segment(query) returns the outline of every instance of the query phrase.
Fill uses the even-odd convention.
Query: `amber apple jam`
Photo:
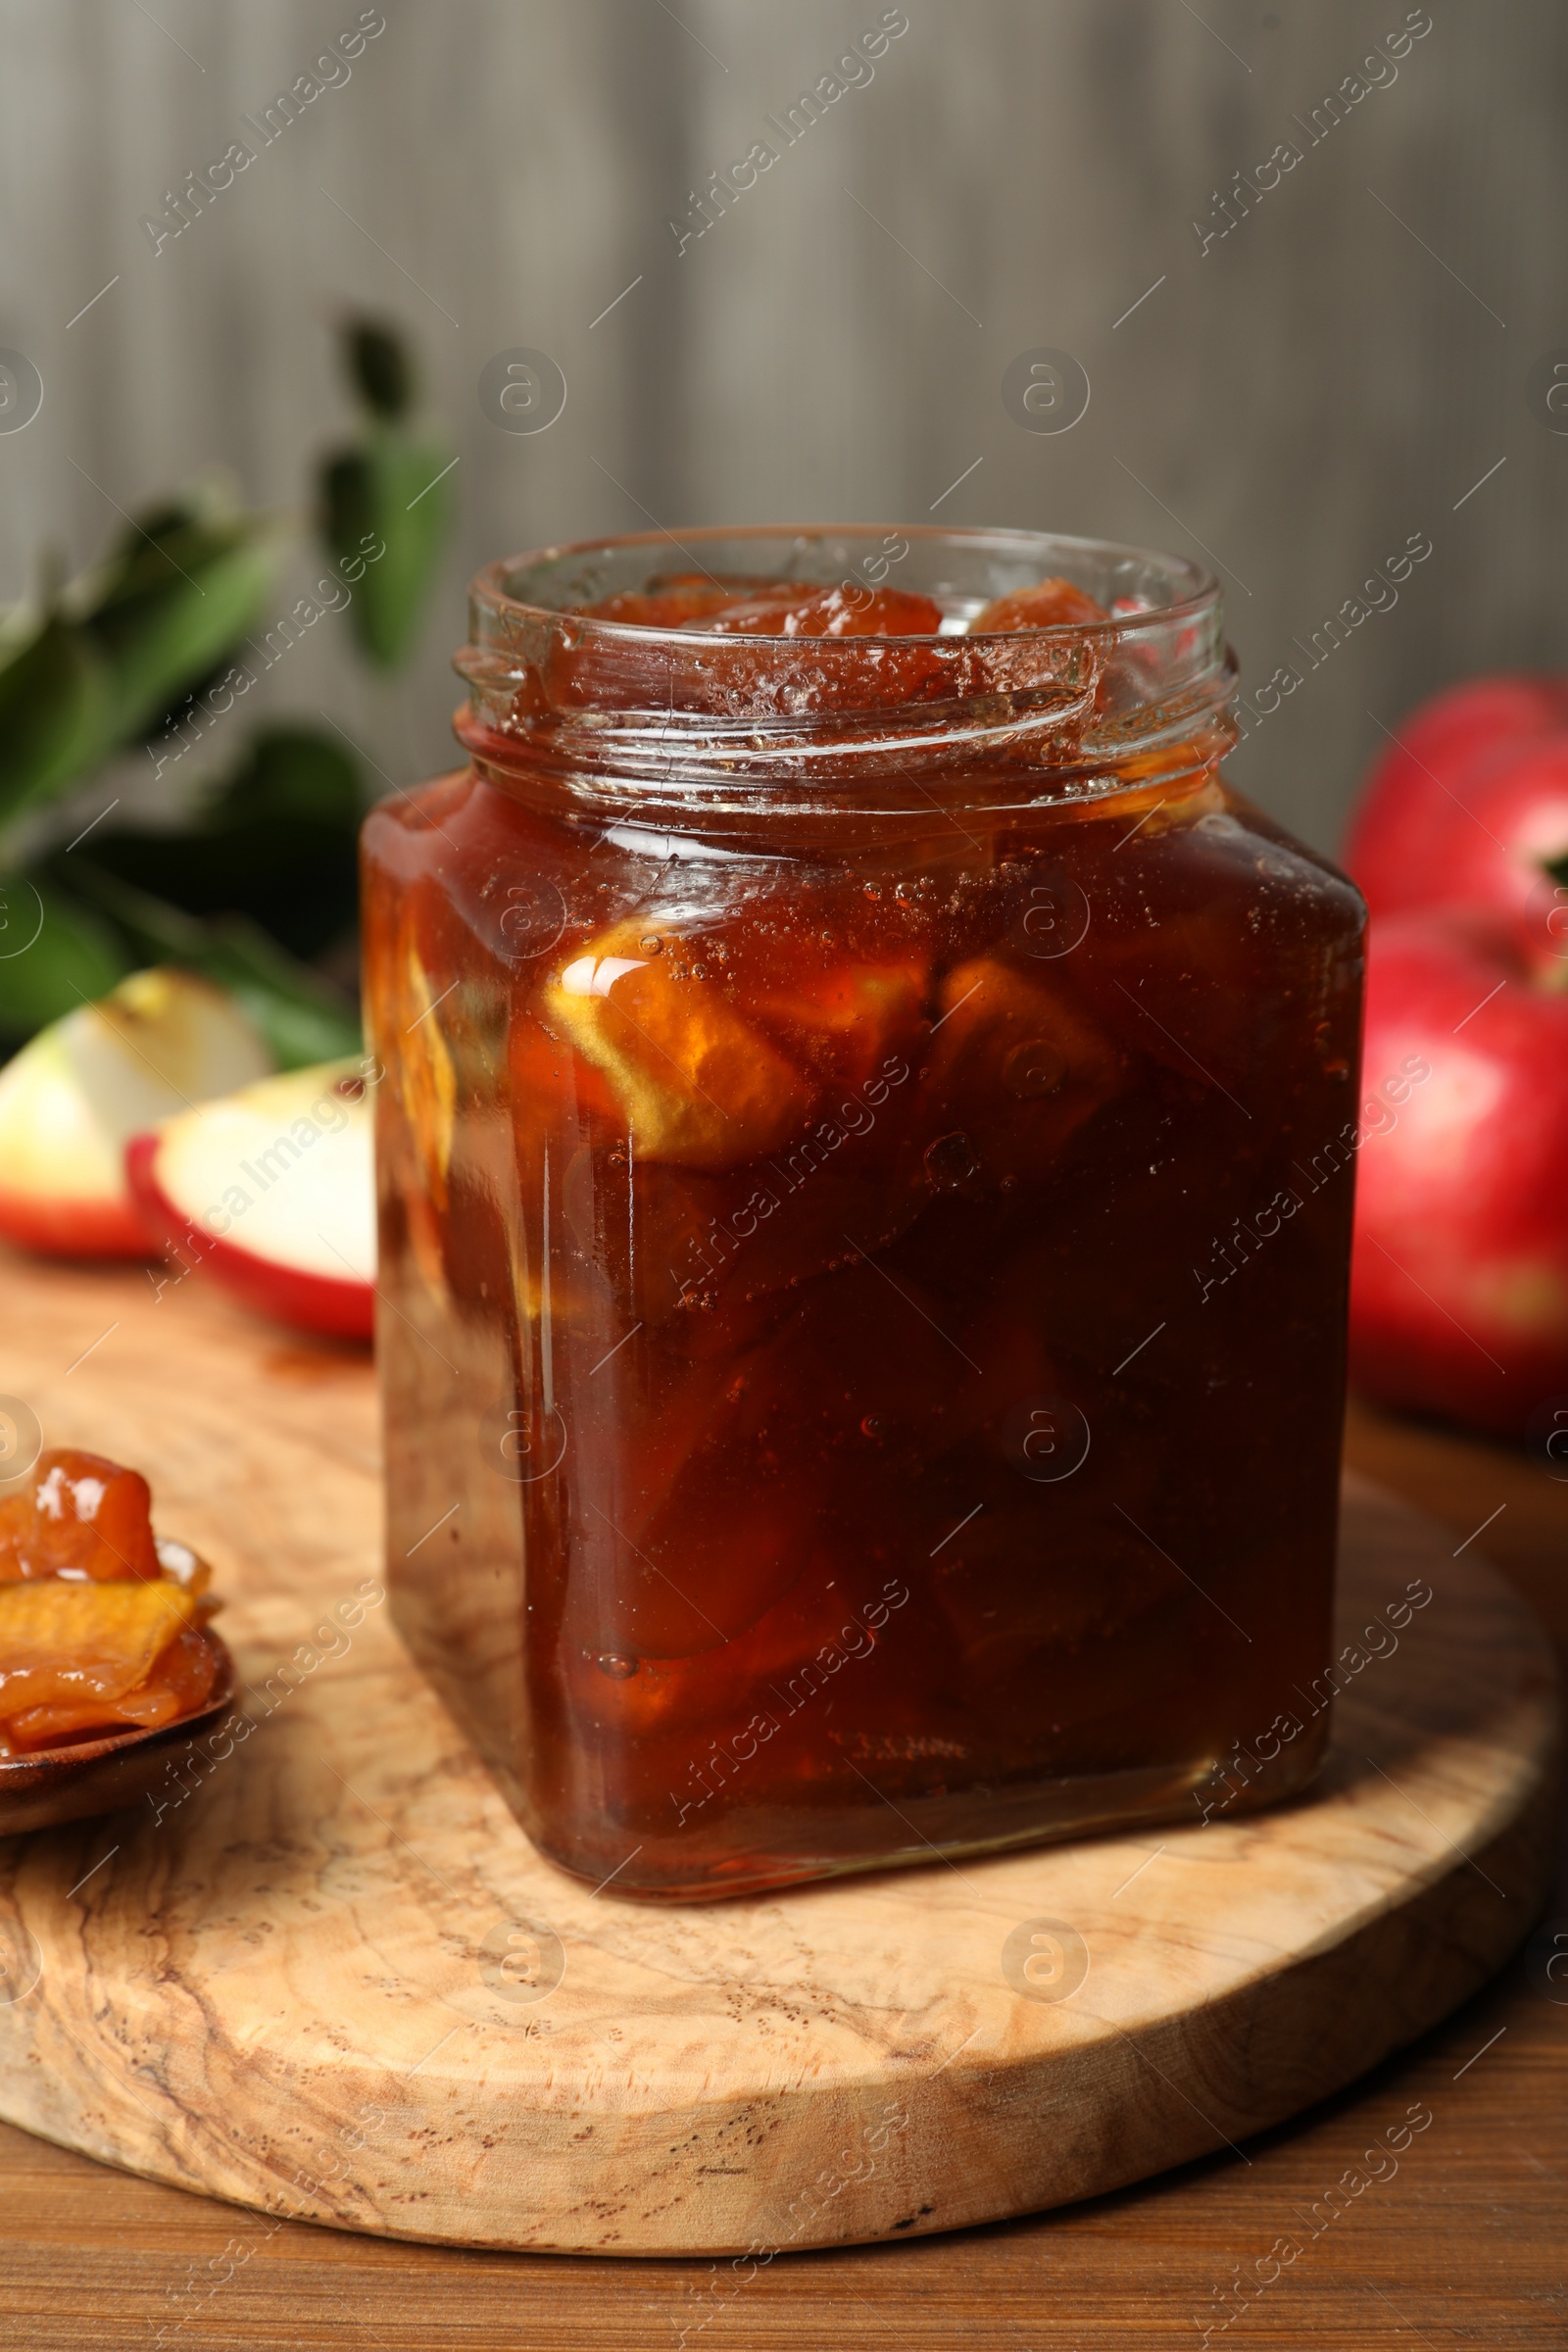
[[[492,566],[474,584],[462,770],[382,803],[365,828],[368,1003],[377,1055],[381,1316],[393,1600],[402,1631],[547,1856],[620,1892],[688,1899],[1199,1813],[1227,1757],[1251,1757],[1234,1803],[1266,1802],[1311,1778],[1326,1720],[1301,1697],[1329,1654],[1363,919],[1352,886],[1226,784],[1231,677],[1214,583],[1178,559],[1019,531],[700,532],[582,545]]]

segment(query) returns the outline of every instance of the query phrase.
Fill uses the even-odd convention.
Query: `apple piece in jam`
[[[695,572],[655,576],[643,589],[618,592],[594,603],[572,609],[584,617],[667,630],[705,624],[718,612],[756,594],[788,591],[787,584],[766,579],[732,576],[721,578]]]
[[[937,635],[942,621],[941,608],[929,597],[896,589],[872,589],[850,583],[822,589],[783,584],[722,606],[700,625],[715,633],[817,637]]]
[[[158,1579],[160,1568],[150,1522],[150,1491],[145,1478],[99,1455],[79,1448],[58,1448],[42,1455],[24,1492],[0,1499],[0,1582],[54,1577],[70,1571],[92,1580]]]
[[[1111,617],[1098,602],[1064,578],[1054,577],[992,601],[969,621],[968,634],[976,635],[1070,626],[1084,627],[1106,623]]]
[[[825,587],[781,580],[710,579],[701,575],[677,575],[637,592],[623,592],[576,609],[581,617],[667,629],[691,628],[713,633],[781,636],[856,636],[937,635],[943,618],[939,605],[926,596],[897,589],[868,587],[853,581]]]
[[[658,936],[644,943],[645,926],[631,920],[603,935],[552,976],[544,992],[547,1021],[564,1031],[583,1057],[606,1074],[643,1158],[700,1167],[735,1166],[771,1150],[800,1126],[811,1102],[807,1080],[734,1007],[718,988],[696,976],[679,942],[666,952]]]
[[[1117,1092],[1126,1059],[1072,1004],[1061,988],[987,956],[955,966],[943,982],[942,1004],[924,1083],[933,1122],[944,1134],[930,1152],[955,1181],[961,1178],[967,1160],[986,1170],[989,1179],[1046,1181],[1061,1163],[1069,1142]]]
[[[154,1538],[148,1483],[140,1474],[82,1448],[57,1448],[43,1453],[19,1492],[0,1498],[0,1755],[28,1754],[87,1737],[172,1723],[199,1710],[217,1680],[221,1652],[204,1628],[216,1605],[206,1594],[211,1573],[186,1547]]]

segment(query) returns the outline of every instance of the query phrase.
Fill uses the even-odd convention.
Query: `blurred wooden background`
[[[44,539],[85,562],[127,508],[210,459],[232,466],[254,497],[297,500],[306,458],[346,416],[325,325],[346,302],[391,312],[419,337],[431,401],[461,450],[462,532],[413,683],[378,703],[324,626],[266,682],[277,710],[332,709],[399,782],[444,761],[465,577],[486,556],[562,537],[696,521],[836,517],[1025,523],[1169,545],[1218,563],[1249,683],[1292,662],[1304,681],[1238,758],[1239,780],[1320,844],[1332,844],[1365,760],[1411,701],[1448,675],[1503,662],[1562,662],[1566,437],[1551,430],[1531,371],[1568,339],[1561,249],[1568,159],[1561,123],[1568,20],[1555,0],[910,0],[887,13],[878,0],[382,0],[385,30],[157,255],[140,222],[361,18],[357,0],[0,0],[0,345],[22,349],[44,376],[44,410],[24,432],[0,433],[0,599],[21,594]],[[547,432],[511,434],[481,413],[476,383],[490,357],[517,345],[547,351],[567,378],[566,409]],[[1090,410],[1068,433],[1024,430],[1000,396],[1008,362],[1042,345],[1070,351],[1092,381]],[[1414,533],[1434,554],[1316,669],[1300,647]],[[903,31],[790,147],[763,122],[835,74],[860,34],[905,16]],[[667,221],[761,138],[778,162],[681,253]],[[1229,236],[1216,201],[1240,171],[1253,183]],[[1301,159],[1260,198],[1258,171],[1286,140]]]

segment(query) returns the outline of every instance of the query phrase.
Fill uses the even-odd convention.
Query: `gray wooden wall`
[[[461,450],[462,534],[413,681],[390,694],[367,686],[325,625],[267,681],[277,708],[331,708],[400,780],[443,762],[466,574],[486,556],[562,537],[701,520],[843,517],[1024,523],[1171,545],[1220,565],[1248,681],[1292,663],[1304,681],[1238,756],[1240,780],[1312,838],[1330,845],[1383,724],[1446,676],[1491,665],[1562,661],[1566,438],[1553,431],[1531,371],[1568,339],[1564,254],[1568,13],[1554,0],[903,0],[908,26],[791,147],[765,126],[885,16],[869,0],[384,0],[385,31],[185,232],[155,255],[140,220],[360,16],[352,0],[0,0],[0,340],[35,362],[47,390],[35,423],[0,438],[0,598],[20,594],[41,539],[85,561],[125,508],[205,460],[224,461],[258,498],[296,501],[306,457],[346,418],[324,325],[345,299],[393,311],[420,337],[434,404]],[[564,415],[544,433],[509,434],[481,413],[476,382],[487,359],[514,345],[550,353],[570,387]],[[1024,430],[1000,394],[1008,362],[1041,345],[1071,352],[1092,382],[1090,409],[1069,432]],[[1311,667],[1311,633],[1412,533],[1433,544],[1397,596]],[[783,152],[684,252],[667,221],[760,138]],[[1281,141],[1300,152],[1226,236],[1215,198],[1242,171],[1257,192]],[[1393,60],[1381,45],[1410,21],[1431,27]],[[1359,74],[1337,122],[1312,110]]]

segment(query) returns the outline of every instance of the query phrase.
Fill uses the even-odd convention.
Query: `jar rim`
[[[825,813],[860,797],[862,813],[892,815],[940,792],[968,792],[970,806],[1001,806],[1121,789],[1128,772],[1182,774],[1212,763],[1235,740],[1228,710],[1235,669],[1224,641],[1219,584],[1191,560],[1113,542],[1013,528],[771,525],[750,530],[722,525],[589,539],[491,563],[473,579],[469,640],[454,659],[470,696],[454,729],[481,772],[521,786],[523,768],[594,799],[661,810],[671,825],[759,808]],[[612,594],[640,593],[705,559],[726,563],[730,582],[794,576],[805,587],[893,585],[931,597],[943,616],[939,634],[767,635],[586,616],[582,609]],[[1085,589],[1105,613],[1104,620],[969,634],[969,624],[996,597],[1029,589],[1055,575]]]
[[[1222,593],[1216,576],[1189,559],[1132,543],[1009,526],[880,524],[700,525],[677,534],[665,528],[575,540],[494,560],[474,573],[469,593],[476,615],[483,611],[492,627],[570,617],[575,634],[606,632],[605,642],[661,644],[696,638],[711,642],[711,631],[586,616],[576,608],[594,596],[552,602],[518,592],[518,583],[552,569],[581,587],[591,581],[593,564],[622,552],[674,550],[705,570],[688,542],[704,549],[750,543],[786,548],[796,557],[859,541],[874,545],[888,569],[886,552],[892,542],[1009,558],[1033,574],[1032,584],[1045,576],[1073,576],[1062,564],[1052,571],[1049,557],[1057,552],[1081,570],[1136,567],[1150,580],[1165,579],[1181,592],[1132,610],[1112,611],[1104,623],[1064,622],[1029,631],[1031,637],[1061,643],[1114,627],[1119,636],[1193,618],[1218,607]],[[833,585],[849,562],[813,573],[781,564],[776,577],[799,577],[802,587]],[[813,652],[831,661],[836,646],[852,654],[867,641],[848,637],[813,639]],[[748,631],[748,642],[759,649],[800,641]],[[948,639],[912,632],[901,634],[901,642],[931,645]],[[1008,632],[978,632],[971,641],[986,642]]]

